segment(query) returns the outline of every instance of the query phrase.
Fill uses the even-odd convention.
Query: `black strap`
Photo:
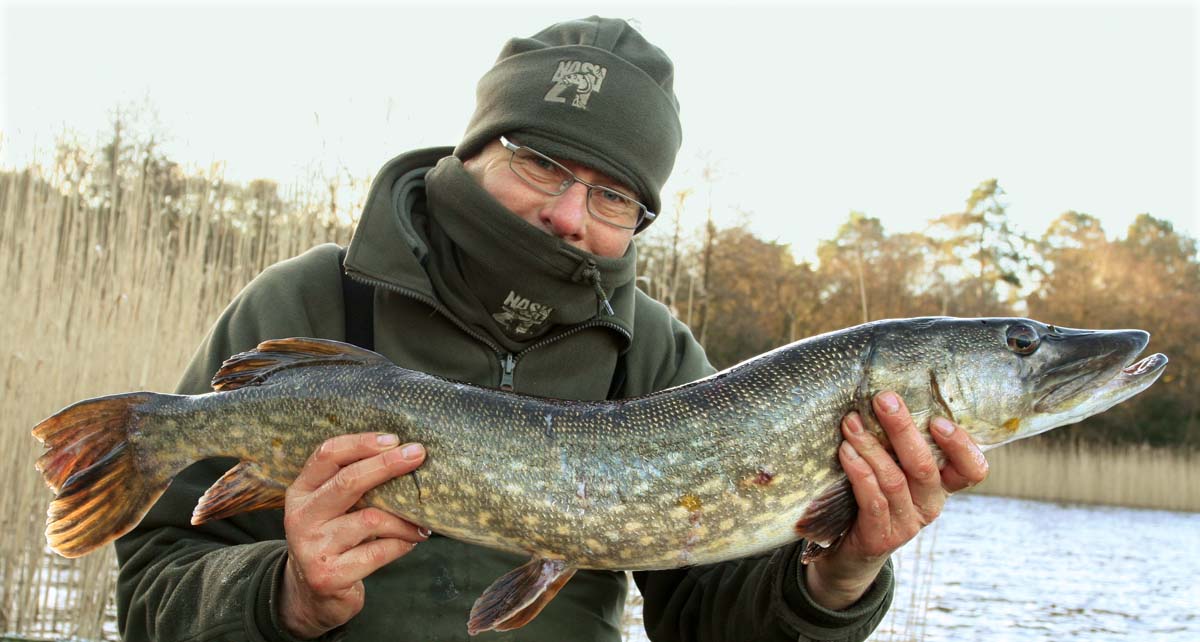
[[[610,387],[606,399],[615,399],[620,398],[625,380],[626,376],[626,364],[625,353],[620,353],[617,358]]]
[[[368,350],[374,350],[373,305],[374,287],[353,280],[346,272],[344,266],[347,248],[341,248],[339,255],[339,267],[342,278],[342,290],[344,302],[344,315],[345,341]]]

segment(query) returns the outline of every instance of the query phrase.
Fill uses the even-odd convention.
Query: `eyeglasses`
[[[500,143],[512,153],[509,163],[510,169],[523,181],[535,189],[547,195],[558,196],[564,193],[576,182],[587,187],[586,207],[592,217],[606,224],[623,229],[635,230],[644,222],[653,220],[657,214],[648,211],[647,206],[611,187],[595,185],[582,180],[560,163],[530,148],[518,145],[501,136]]]

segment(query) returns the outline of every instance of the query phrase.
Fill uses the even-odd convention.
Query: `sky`
[[[1190,1],[1125,3],[859,2],[737,5],[670,2],[629,4],[560,2],[499,7],[456,2],[289,6],[278,2],[185,4],[25,3],[1,0],[0,166],[15,167],[49,157],[56,139],[65,133],[91,143],[103,137],[116,110],[136,115],[140,129],[153,132],[170,158],[200,168],[221,160],[228,179],[270,178],[291,186],[337,174],[368,178],[390,157],[414,148],[457,143],[473,110],[475,85],[509,37],[531,35],[551,23],[596,13],[630,19],[674,60],[684,142],[662,202],[672,204],[677,191],[692,188],[683,224],[700,226],[710,201],[719,225],[744,219],[762,237],[791,244],[798,258],[812,258],[819,240],[832,238],[852,210],[879,218],[888,232],[921,231],[932,216],[961,210],[973,187],[990,177],[998,179],[1013,223],[1038,236],[1055,216],[1072,209],[1099,217],[1110,236],[1120,236],[1138,213],[1147,212],[1199,237],[1197,5]]]

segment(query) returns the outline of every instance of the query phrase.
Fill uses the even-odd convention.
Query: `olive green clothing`
[[[690,332],[661,305],[638,291],[618,260],[601,268],[600,288],[566,289],[562,295],[569,308],[601,289],[613,313],[598,304],[596,316],[581,322],[554,323],[536,337],[499,336],[482,316],[464,321],[444,303],[429,272],[453,267],[430,259],[430,248],[446,247],[442,227],[459,224],[425,206],[425,172],[451,153],[447,147],[404,154],[384,167],[372,187],[345,264],[352,277],[374,285],[374,349],[402,366],[494,388],[507,379],[517,392],[577,399],[602,399],[608,394],[620,352],[624,351],[625,373],[622,396],[640,395],[697,379],[713,372]],[[290,640],[276,617],[286,551],[281,510],[245,514],[197,527],[188,524],[197,498],[234,462],[222,459],[197,463],[180,475],[136,530],[116,542],[119,561],[118,608],[120,629],[126,640]],[[804,591],[796,544],[759,557],[694,568],[634,574],[644,595],[646,624],[653,640],[727,640],[864,639],[878,623],[891,600],[892,570],[887,566],[867,595],[848,611],[832,612],[815,605]],[[436,535],[407,555],[366,578],[366,605],[361,613],[324,637],[360,640],[468,640],[465,621],[474,601],[493,580],[527,560]],[[265,270],[226,309],[197,352],[178,387],[178,393],[203,393],[222,359],[270,338],[301,336],[345,338],[340,249],[325,244]],[[534,622],[513,632],[480,634],[476,640],[620,640],[620,616],[627,589],[622,573],[580,570]],[[503,214],[522,225],[496,231],[518,248],[543,242],[543,234],[510,214]],[[434,184],[459,187],[471,193],[462,207],[490,210],[485,193],[455,179]],[[479,258],[504,269],[507,254]],[[455,159],[446,171],[461,178]]]

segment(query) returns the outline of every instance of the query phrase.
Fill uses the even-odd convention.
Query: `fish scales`
[[[215,393],[194,396],[130,393],[78,402],[40,423],[33,433],[49,447],[37,465],[55,493],[46,534],[52,547],[69,557],[85,554],[133,528],[176,472],[198,459],[230,455],[241,462],[208,491],[193,517],[197,523],[247,510],[281,506],[283,493],[313,451],[329,437],[357,432],[386,432],[426,446],[427,458],[419,470],[370,490],[363,501],[447,536],[532,557],[529,563],[502,577],[475,604],[467,630],[513,629],[531,620],[576,569],[661,569],[709,563],[758,553],[807,537],[806,560],[831,548],[854,520],[856,505],[837,457],[842,416],[859,411],[868,430],[887,441],[870,407],[875,392],[897,390],[922,430],[937,413],[952,418],[985,449],[1093,415],[1147,388],[1162,372],[1167,358],[1159,353],[1132,363],[1149,339],[1141,330],[1092,331],[1061,328],[1026,319],[957,319],[940,317],[876,322],[792,343],[695,383],[636,398],[602,402],[578,402],[531,397],[481,388],[399,368],[375,353],[332,341],[302,338],[271,341],[228,360],[214,379]],[[128,484],[122,497],[99,505],[94,494],[116,486],[114,480]],[[513,587],[537,587],[516,603],[503,597]]]
[[[795,539],[794,525],[806,505],[826,484],[801,470],[804,462],[817,460],[836,467],[837,431],[813,431],[806,440],[795,436],[806,424],[833,425],[849,409],[858,373],[818,366],[839,353],[853,362],[867,340],[850,333],[834,344],[781,353],[757,368],[742,368],[706,385],[691,385],[638,399],[598,405],[525,397],[475,387],[448,385],[444,380],[390,366],[326,368],[319,379],[298,368],[275,375],[270,384],[194,397],[173,398],[150,413],[191,425],[172,444],[147,447],[146,452],[218,453],[257,463],[269,477],[289,484],[310,452],[333,435],[365,431],[394,432],[404,441],[423,442],[430,456],[417,474],[392,481],[369,493],[365,501],[446,535],[519,553],[535,551],[569,558],[581,568],[656,568],[683,563],[700,564],[728,557],[728,551],[708,545],[719,539],[737,541],[743,555],[766,550]],[[773,399],[799,399],[804,412],[784,411]],[[770,523],[752,522],[738,516],[772,514]],[[764,472],[774,477],[770,485],[748,482]],[[645,529],[631,532],[621,526],[630,521],[646,524]],[[317,417],[307,425],[296,425],[296,416]],[[641,544],[648,534],[658,546]],[[804,391],[789,382],[807,381]]]

